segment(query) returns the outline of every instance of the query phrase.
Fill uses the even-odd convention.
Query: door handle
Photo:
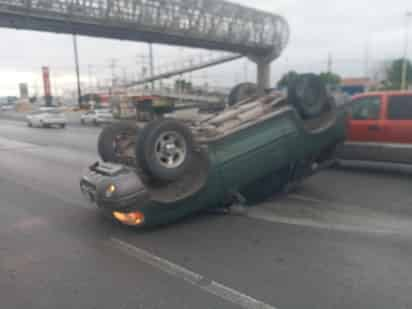
[[[380,126],[376,125],[371,125],[369,126],[368,127],[368,131],[379,131],[381,130]]]

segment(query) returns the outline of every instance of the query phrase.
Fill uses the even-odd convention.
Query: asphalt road
[[[353,169],[328,170],[312,178],[290,196],[279,195],[242,215],[200,214],[166,227],[144,231],[126,228],[102,218],[93,206],[84,201],[79,191],[79,179],[86,166],[96,160],[95,144],[99,130],[95,128],[29,129],[21,122],[0,120],[0,308],[241,308],[293,309],[302,308],[412,308],[412,198],[410,176]]]

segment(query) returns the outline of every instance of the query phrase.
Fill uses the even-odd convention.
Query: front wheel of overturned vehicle
[[[116,123],[105,127],[100,134],[98,141],[98,152],[102,161],[128,165],[134,165],[136,160],[134,154],[136,135],[138,135],[138,129],[136,125],[129,123]]]
[[[228,98],[228,102],[229,106],[233,106],[242,101],[246,99],[257,95],[257,85],[253,83],[245,82],[247,83],[242,83],[235,86],[231,91]]]
[[[144,128],[138,138],[136,152],[138,168],[146,175],[155,180],[168,182],[177,180],[184,176],[187,171],[191,166],[195,145],[191,131],[187,126],[176,120],[170,119],[162,119],[153,122]]]

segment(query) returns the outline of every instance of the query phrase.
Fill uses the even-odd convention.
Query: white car
[[[11,104],[4,104],[2,105],[1,106],[1,111],[9,111],[14,110],[15,106]]]
[[[27,115],[26,119],[28,127],[50,127],[55,126],[59,127],[64,128],[66,127],[67,121],[65,116],[60,110],[50,109],[42,109],[44,110]]]
[[[80,120],[82,125],[89,124],[99,125],[101,124],[112,123],[113,121],[113,115],[111,110],[109,109],[95,109],[97,110],[90,111],[82,115]]]

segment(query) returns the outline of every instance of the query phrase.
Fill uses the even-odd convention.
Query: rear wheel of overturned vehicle
[[[319,76],[312,74],[303,74],[296,77],[296,78],[289,82],[288,89],[288,100],[297,110],[303,119],[312,119],[321,116],[329,101],[326,86]]]
[[[145,175],[153,181],[162,182],[172,182],[177,180],[184,176],[188,169],[190,169],[195,149],[192,133],[188,127],[177,120],[169,119],[161,119],[153,122],[146,126],[139,135],[136,145],[137,168]]]
[[[116,123],[105,127],[100,134],[98,141],[98,153],[103,161],[134,166],[136,161],[134,154],[136,135],[138,135],[138,129],[136,125],[129,123]]]

